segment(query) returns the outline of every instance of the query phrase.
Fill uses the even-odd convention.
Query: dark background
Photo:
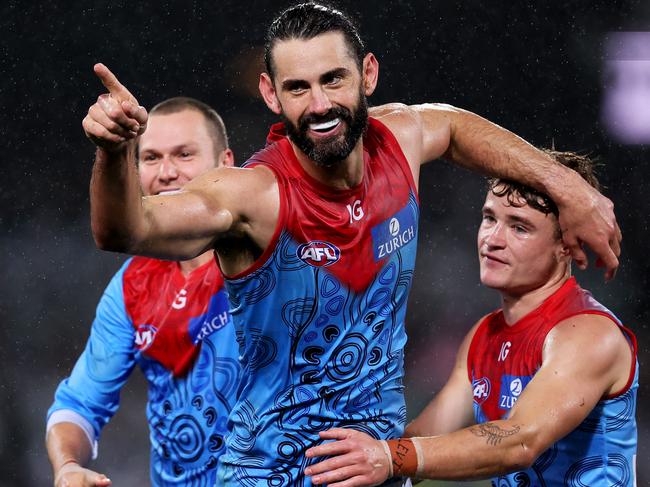
[[[87,337],[96,302],[123,257],[95,250],[88,222],[88,184],[94,151],[81,131],[80,120],[103,89],[91,70],[96,61],[107,63],[145,107],[179,94],[196,97],[214,106],[224,116],[239,163],[263,144],[268,125],[275,120],[256,96],[259,48],[270,17],[288,2],[267,1],[105,2],[71,1],[39,5],[5,0],[0,7],[0,126],[2,130],[0,211],[3,279],[0,288],[0,487],[51,485],[50,469],[44,447],[45,414],[57,383],[68,374]],[[648,348],[650,309],[646,295],[650,269],[645,242],[650,219],[648,146],[622,146],[609,139],[601,123],[603,44],[607,31],[650,31],[650,2],[609,0],[538,2],[518,6],[498,1],[376,1],[338,2],[360,20],[362,34],[381,64],[379,87],[369,102],[444,102],[472,110],[512,130],[537,145],[589,152],[607,163],[600,174],[614,203],[624,235],[621,267],[615,281],[605,285],[600,270],[577,271],[578,279],[638,334],[642,383],[639,392],[639,486],[650,483]],[[422,214],[417,272],[409,306],[406,397],[412,417],[440,387],[450,370],[458,342],[475,320],[498,305],[497,295],[479,287],[475,237],[483,195],[483,179],[439,160],[423,170],[421,181]],[[117,487],[148,484],[148,447],[143,379],[137,372],[124,392],[122,410],[103,434],[96,468],[110,475]]]

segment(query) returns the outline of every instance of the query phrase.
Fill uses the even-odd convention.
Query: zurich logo
[[[517,397],[520,395],[523,389],[523,385],[521,379],[519,378],[515,378],[510,384],[510,391],[512,395],[512,396]]]
[[[302,244],[296,249],[296,256],[309,265],[316,267],[322,267],[332,265],[340,259],[340,249],[331,243],[323,241],[313,241]]]

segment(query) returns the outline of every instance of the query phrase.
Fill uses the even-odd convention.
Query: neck
[[[190,260],[182,261],[179,262],[179,266],[181,271],[184,276],[188,276],[194,270],[210,261],[212,259],[214,259],[214,253],[211,249],[198,256]]]
[[[295,154],[300,164],[307,174],[322,183],[337,189],[343,190],[352,188],[361,183],[364,174],[363,155],[363,138],[360,138],[349,156],[333,167],[323,167],[318,165],[305,154],[292,142],[291,143]]]
[[[558,290],[571,276],[570,269],[567,267],[565,271],[554,275],[541,286],[521,294],[501,291],[503,315],[507,325],[512,326],[529,313],[540,306],[543,302]]]

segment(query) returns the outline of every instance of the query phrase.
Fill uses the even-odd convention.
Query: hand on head
[[[571,208],[560,208],[559,219],[564,243],[569,247],[573,260],[580,269],[586,269],[588,262],[587,256],[583,248],[583,243],[593,250],[597,257],[596,266],[606,268],[605,279],[608,281],[614,278],[618,267],[621,248],[622,233],[616,220],[613,202],[579,178],[586,193],[587,197],[578,204],[574,203]]]

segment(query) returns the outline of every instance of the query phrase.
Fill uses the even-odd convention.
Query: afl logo
[[[331,243],[323,241],[313,241],[299,245],[295,253],[299,259],[308,264],[315,267],[325,267],[333,264],[340,259],[340,249]]]
[[[473,381],[472,385],[473,391],[473,397],[474,401],[478,404],[482,404],[486,400],[490,393],[491,388],[490,381],[484,377]]]
[[[139,325],[135,333],[134,341],[136,346],[140,351],[144,351],[150,347],[154,340],[157,332],[157,328],[151,325],[145,325]]]

